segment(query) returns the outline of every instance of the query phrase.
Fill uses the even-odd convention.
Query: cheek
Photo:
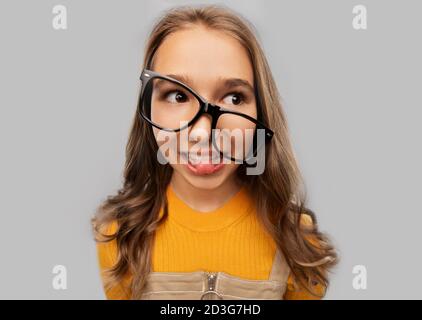
[[[241,164],[232,163],[228,163],[230,164],[226,164],[224,169],[226,174],[229,175],[230,175],[236,171],[240,165]]]
[[[178,159],[178,153],[179,149],[178,146],[179,134],[171,132],[160,130],[154,127],[153,130],[154,135],[158,148],[158,152],[160,152],[162,156],[166,159],[168,163],[173,164],[177,163]]]

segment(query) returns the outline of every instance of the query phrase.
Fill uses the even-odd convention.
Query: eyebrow
[[[250,83],[250,82],[244,79],[238,78],[225,78],[221,77],[220,76],[219,81],[223,81],[223,87],[227,89],[230,89],[238,87],[243,87],[250,91],[252,93],[254,93],[254,88]],[[181,74],[167,74],[166,76],[173,78],[192,87],[192,86],[195,82],[189,76]]]

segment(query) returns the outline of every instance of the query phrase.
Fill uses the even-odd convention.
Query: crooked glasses
[[[158,129],[171,132],[178,132],[195,124],[202,115],[207,114],[211,115],[211,128],[212,142],[215,148],[226,158],[242,163],[256,156],[273,137],[273,131],[256,119],[256,113],[255,94],[240,90],[232,89],[220,99],[219,105],[213,104],[205,99],[186,84],[172,77],[161,74],[151,70],[144,69],[140,77],[142,83],[138,106],[138,111],[144,120]]]

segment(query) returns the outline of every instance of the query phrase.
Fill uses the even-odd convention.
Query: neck
[[[203,188],[199,188],[193,185],[183,177],[176,172],[174,172],[171,179],[170,183],[173,190],[178,197],[185,202],[188,206],[197,211],[204,212],[204,213],[216,210],[222,206],[234,195],[240,190],[241,186],[237,180],[233,177],[228,179],[221,185],[213,189]]]

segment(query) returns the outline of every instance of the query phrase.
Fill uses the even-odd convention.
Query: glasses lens
[[[155,78],[150,81],[145,89],[145,93],[142,109],[143,114],[152,122],[162,128],[175,130],[186,127],[187,123],[193,119],[200,109],[200,104],[197,98],[188,90],[184,87],[174,82],[159,78]]]
[[[214,134],[214,146],[222,153],[225,158],[235,160],[242,161],[246,160],[255,155],[257,151],[261,150],[265,142],[261,139],[264,129],[257,129],[255,123],[244,117],[235,114],[225,113],[220,116],[216,125],[217,129]]]

